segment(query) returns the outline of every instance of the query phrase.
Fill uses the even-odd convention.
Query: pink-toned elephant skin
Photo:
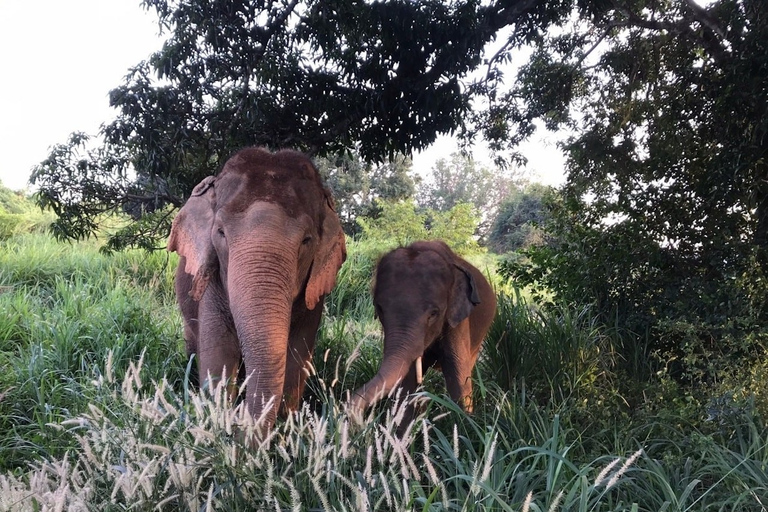
[[[261,148],[245,148],[229,158],[218,175],[205,178],[195,189],[174,220],[167,247],[180,255],[174,287],[182,314],[187,353],[196,355],[200,379],[204,389],[224,378],[233,394],[239,373],[246,378],[246,403],[253,417],[264,417],[267,429],[273,424],[279,407],[281,414],[297,408],[301,398],[326,295],[335,285],[337,272],[346,257],[345,238],[329,191],[323,186],[316,168],[307,156],[288,149],[273,153]],[[264,408],[273,399],[274,407]]]
[[[468,412],[472,412],[472,384],[471,375],[482,345],[496,312],[496,296],[490,284],[478,269],[457,255],[443,241],[420,241],[394,250],[384,255],[377,265],[373,295],[376,314],[384,329],[384,343],[383,358],[378,373],[367,383],[352,394],[351,403],[354,410],[361,411],[400,385],[405,394],[412,393],[420,382],[421,372],[431,368],[442,369],[449,395]]]

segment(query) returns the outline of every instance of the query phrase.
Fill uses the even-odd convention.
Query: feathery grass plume
[[[432,428],[432,424],[425,420],[421,422],[422,428],[422,441],[423,445],[422,458],[424,466],[427,470],[427,474],[431,483],[440,490],[441,496],[441,501],[444,507],[447,507],[448,500],[445,488],[437,473],[436,469],[432,463],[430,453],[430,429]]]
[[[454,422],[452,432],[453,448],[453,452],[454,460],[459,461],[459,443],[458,428],[456,423]]]
[[[597,476],[594,483],[594,486],[597,487],[605,480],[607,476],[620,461],[620,458],[615,458],[614,460],[603,468]]]
[[[528,512],[532,503],[533,493],[532,491],[529,491],[524,502],[522,507],[521,512]]]
[[[73,475],[73,468],[70,462],[65,459],[36,469],[28,474],[28,484],[11,475],[0,477],[0,510],[12,512],[32,510],[69,511],[84,512],[90,510],[88,505],[94,490],[86,486],[79,486],[70,481]]]
[[[362,344],[363,344],[363,340],[362,340],[356,344],[346,360],[345,367],[345,372],[349,372],[352,366],[356,360],[360,357]],[[340,359],[337,359],[336,374],[338,377],[338,366]]]
[[[496,450],[496,446],[498,438],[498,433],[494,433],[492,443],[491,441],[490,447],[488,447],[482,472],[480,477],[480,481],[485,482],[488,480],[493,462],[494,457]]]
[[[367,448],[366,453],[365,468],[364,466],[363,477],[368,485],[373,485],[372,478],[373,449],[373,446],[369,445]]]
[[[341,443],[341,458],[345,459],[349,458],[349,422],[345,419],[342,424]]]
[[[479,482],[480,484],[479,475],[479,469],[478,462],[479,461],[475,460],[472,466],[471,483],[470,487],[469,494],[476,497],[479,493],[480,489]]]
[[[214,487],[214,483],[212,482],[209,489],[207,493],[207,497],[205,506],[205,510],[214,510],[213,506]]]
[[[612,488],[619,480],[624,474],[636,461],[643,452],[642,448],[636,451],[633,455],[628,458],[622,466],[612,477],[606,485],[606,489]]]
[[[302,505],[301,496],[296,488],[290,480],[286,479],[286,482],[285,482],[289,489],[290,498],[291,502],[291,512],[301,512],[303,509]]]
[[[548,512],[555,512],[557,509],[564,496],[565,492],[564,490],[560,490],[550,505],[548,509]]]
[[[422,435],[423,451],[425,455],[428,455],[430,451],[430,443],[429,434],[430,424],[426,421],[421,422],[422,428]]]
[[[323,510],[334,510],[330,505],[329,497],[326,494],[320,481],[320,476],[316,475],[312,477],[311,476],[310,481],[317,496],[320,501],[321,501]]]
[[[493,465],[493,461],[496,453],[496,447],[498,439],[498,432],[487,432],[483,439],[484,453],[482,457],[482,467],[479,463],[480,461],[476,458],[473,462],[471,476],[471,480],[469,493],[473,496],[479,496],[481,487],[486,485]]]
[[[273,489],[275,485],[275,469],[274,465],[270,459],[265,465],[265,468],[266,476],[263,492],[265,501],[268,503],[272,501],[273,493]]]
[[[115,380],[114,367],[114,357],[113,359],[114,351],[109,349],[104,373],[107,383],[114,384]]]
[[[355,501],[355,505],[357,510],[366,511],[371,509],[370,502],[367,491],[366,491],[359,482],[354,488]]]
[[[383,489],[384,493],[385,502],[388,509],[393,509],[394,503],[393,496],[389,486],[389,482],[384,474],[380,471],[378,472],[381,484],[381,488]]]
[[[385,465],[388,463],[385,459],[383,437],[383,435],[379,429],[376,429],[374,436],[374,441],[376,449],[377,460],[380,465]]]

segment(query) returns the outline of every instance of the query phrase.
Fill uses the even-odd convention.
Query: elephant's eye
[[[302,241],[302,244],[305,245],[309,244],[312,240],[312,236],[311,235],[306,235]]]
[[[225,234],[222,228],[218,228],[217,230],[218,234],[222,237],[225,237]]]

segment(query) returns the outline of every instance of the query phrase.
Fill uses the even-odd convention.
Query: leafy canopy
[[[522,68],[519,81],[499,102],[545,120],[552,128],[567,127],[574,133],[564,146],[568,156],[568,176],[562,199],[556,199],[549,229],[557,243],[530,251],[531,266],[506,269],[512,277],[526,283],[536,283],[572,303],[596,303],[603,319],[646,337],[648,349],[666,363],[676,361],[676,376],[700,383],[722,378],[722,372],[734,367],[736,358],[765,352],[768,302],[768,170],[768,3],[761,0],[718,0],[704,5],[693,0],[660,1],[623,0],[596,3],[593,17],[574,19],[563,32],[551,32],[537,41],[530,61]]]
[[[315,159],[316,164],[325,183],[331,191],[345,234],[352,236],[359,234],[360,226],[355,220],[362,216],[375,216],[378,212],[376,200],[392,201],[410,198],[413,194],[419,178],[413,175],[411,159],[402,155],[396,155],[386,162],[378,164],[364,162],[357,150]]]
[[[541,184],[533,183],[525,186],[513,189],[502,201],[491,226],[488,238],[488,245],[494,252],[501,253],[523,249],[544,244],[546,237],[542,228],[548,218],[547,202],[555,195],[554,190]]]
[[[502,200],[514,190],[516,185],[513,179],[500,168],[492,169],[480,164],[470,157],[455,151],[448,159],[442,158],[437,160],[424,180],[417,188],[416,201],[423,207],[439,211],[447,211],[462,203],[471,204],[481,217],[477,235],[483,240],[488,234],[490,226],[497,214]]]
[[[130,243],[153,247],[168,228],[167,204],[177,208],[200,179],[217,171],[231,152],[246,145],[262,145],[272,148],[292,147],[318,156],[358,147],[364,161],[380,161],[399,152],[407,155],[432,143],[438,134],[457,131],[472,108],[472,97],[483,92],[466,77],[482,63],[482,51],[503,27],[514,25],[517,41],[526,39],[551,20],[566,15],[570,9],[551,9],[534,0],[483,2],[472,0],[445,2],[435,0],[370,2],[343,0],[331,3],[318,1],[145,0],[142,5],[157,12],[160,26],[168,36],[162,48],[130,70],[124,83],[110,92],[110,101],[118,116],[100,129],[103,142],[89,143],[81,133],[54,147],[49,157],[36,168],[32,180],[40,187],[39,204],[49,206],[60,216],[54,230],[61,238],[83,238],[95,233],[100,213],[127,210],[137,219],[149,216],[144,228],[120,234],[110,242],[115,249]]]

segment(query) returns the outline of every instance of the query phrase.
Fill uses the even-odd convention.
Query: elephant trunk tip
[[[374,379],[352,392],[348,402],[350,409],[358,412],[362,412],[372,404],[384,397],[390,391],[385,384],[385,383],[377,381],[376,376]]]

